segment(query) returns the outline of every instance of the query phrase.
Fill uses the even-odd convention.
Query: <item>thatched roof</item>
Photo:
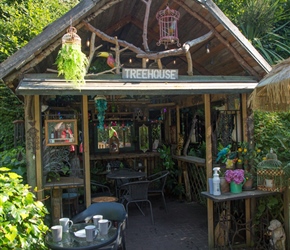
[[[290,58],[289,58],[274,66],[270,73],[265,76],[259,83],[250,97],[250,104],[252,108],[257,110],[272,111],[290,111]]]

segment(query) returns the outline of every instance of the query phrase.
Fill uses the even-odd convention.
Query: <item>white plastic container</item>
[[[213,177],[213,195],[217,196],[221,195],[220,186],[220,180],[218,172],[220,168],[218,167],[214,168],[213,169],[214,172]]]

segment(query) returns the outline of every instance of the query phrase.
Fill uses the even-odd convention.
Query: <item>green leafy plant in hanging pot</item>
[[[56,62],[58,70],[58,75],[64,75],[65,80],[73,83],[74,87],[79,88],[80,86],[85,84],[84,78],[86,74],[86,66],[88,65],[88,61],[87,57],[81,50],[81,41],[80,37],[76,34],[76,30],[74,27],[70,27],[67,32],[62,38],[62,46],[60,50],[56,59]]]

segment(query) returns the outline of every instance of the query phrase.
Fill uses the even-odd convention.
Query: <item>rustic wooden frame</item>
[[[75,119],[66,119],[64,120],[45,120],[45,135],[46,145],[49,146],[58,146],[77,145],[78,143],[78,139],[77,120]],[[65,135],[63,134],[67,131],[65,129],[67,125],[71,125],[71,132],[73,133],[66,133]]]

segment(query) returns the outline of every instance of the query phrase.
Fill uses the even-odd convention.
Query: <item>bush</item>
[[[47,249],[44,243],[44,236],[48,229],[44,222],[45,215],[48,213],[46,208],[41,201],[35,201],[35,195],[29,191],[29,186],[22,184],[22,177],[13,172],[6,172],[10,169],[2,167],[0,170],[0,245],[2,250],[14,249],[12,250],[23,249],[27,250],[36,249]]]

